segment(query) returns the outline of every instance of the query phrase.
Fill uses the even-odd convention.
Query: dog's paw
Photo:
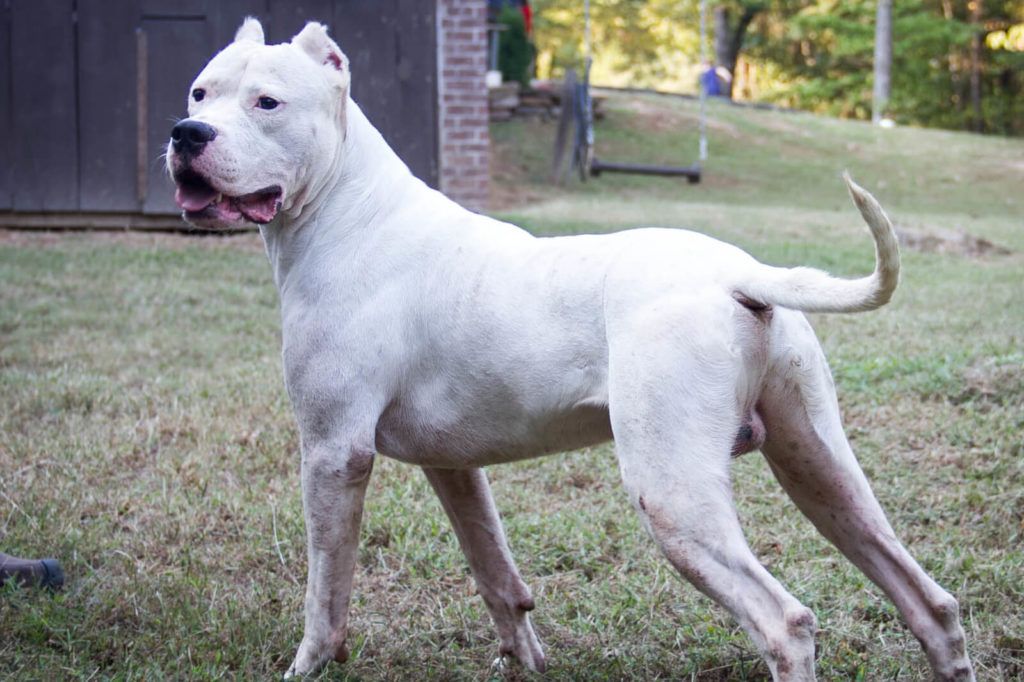
[[[546,670],[546,661],[543,654],[538,652],[538,655],[526,657],[524,660],[510,654],[502,654],[493,661],[490,667],[490,676],[504,677],[513,673],[514,670],[520,670],[524,667],[531,672],[539,674],[543,674]]]
[[[544,673],[546,669],[546,660],[540,643],[527,617],[523,614],[522,620],[512,636],[503,639],[500,649],[500,656],[491,666],[497,672],[504,672],[509,664],[516,661],[530,671],[536,673]]]
[[[331,660],[341,663],[346,662],[350,656],[345,642],[324,644],[315,644],[303,638],[293,663],[282,678],[286,680],[297,679],[316,674]]]
[[[505,655],[500,655],[491,663],[491,674],[494,675],[503,676],[506,672],[510,670],[510,657]]]

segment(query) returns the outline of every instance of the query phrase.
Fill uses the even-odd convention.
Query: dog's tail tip
[[[879,204],[870,193],[854,181],[848,170],[843,170],[842,177],[846,185],[851,197],[859,209],[863,211],[864,207],[873,204],[881,211]]]
[[[855,182],[848,171],[844,170],[842,177],[854,202],[871,233],[875,243],[876,257],[876,264],[873,274],[866,280],[871,284],[869,293],[859,309],[864,310],[875,309],[889,302],[899,282],[900,270],[900,256],[897,235],[890,219],[873,195]]]
[[[868,276],[852,280],[840,279],[810,268],[768,268],[758,282],[752,282],[740,290],[751,298],[806,312],[860,312],[876,309],[889,302],[898,284],[900,275],[900,256],[897,236],[893,225],[876,199],[854,181],[848,172],[844,172],[843,177],[853,200],[873,237],[876,259],[874,271]]]
[[[874,285],[874,289],[865,308],[869,309],[876,308],[888,303],[898,285],[900,277],[900,254],[897,235],[894,226],[884,210],[874,196],[855,182],[847,171],[842,174],[852,198],[874,239],[876,255],[876,266],[870,278]]]
[[[863,188],[854,181],[849,171],[845,169],[842,172],[842,178],[845,183],[850,194],[853,198],[855,202],[864,195],[865,191]]]

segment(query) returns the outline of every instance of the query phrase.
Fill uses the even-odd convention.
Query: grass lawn
[[[19,556],[59,556],[69,577],[66,591],[53,597],[7,587],[0,596],[0,677],[16,679],[268,679],[285,671],[301,636],[305,560],[296,435],[281,378],[276,293],[257,236],[194,239],[179,236],[0,233],[0,550]],[[812,317],[833,367],[850,439],[898,533],[925,568],[959,599],[979,679],[1024,679],[1024,166],[1024,141],[913,129],[877,130],[865,124],[711,105],[711,158],[703,184],[622,176],[556,188],[546,181],[553,125],[539,122],[498,123],[493,129],[499,214],[539,234],[594,232],[651,224],[696,228],[739,244],[769,263],[816,265],[847,276],[870,270],[871,242],[838,177],[846,167],[922,246],[904,249],[904,280],[891,305],[871,314]],[[765,679],[767,670],[730,616],[676,576],[646,537],[621,491],[611,445],[489,470],[514,553],[538,604],[533,620],[548,653],[550,679]],[[498,644],[448,523],[418,470],[381,458],[370,485],[352,608],[350,663],[328,666],[321,679],[487,679]],[[735,493],[750,543],[764,564],[819,617],[819,676],[828,680],[925,679],[925,658],[887,599],[818,535],[783,494],[756,452],[734,464]],[[696,152],[694,103],[658,97],[613,97],[598,130],[598,153],[611,160],[689,164]],[[949,236],[959,230],[984,240],[970,249]]]

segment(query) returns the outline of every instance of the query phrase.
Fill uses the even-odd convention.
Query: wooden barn
[[[479,0],[0,0],[0,227],[183,227],[173,200],[173,190],[161,160],[174,120],[184,116],[188,86],[212,54],[230,41],[245,15],[257,16],[264,25],[268,42],[288,41],[309,19],[324,22],[352,62],[352,95],[416,175],[470,207],[483,208],[487,198],[486,2]]]

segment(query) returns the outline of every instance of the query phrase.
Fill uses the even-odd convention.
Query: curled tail
[[[899,281],[900,259],[897,238],[892,224],[875,198],[851,179],[848,173],[844,173],[844,178],[854,202],[868,226],[875,242],[876,262],[874,272],[866,277],[855,279],[838,278],[816,269],[804,267],[785,268],[763,265],[751,274],[749,278],[735,287],[739,292],[756,301],[807,312],[857,312],[871,310],[880,307],[889,301]]]

